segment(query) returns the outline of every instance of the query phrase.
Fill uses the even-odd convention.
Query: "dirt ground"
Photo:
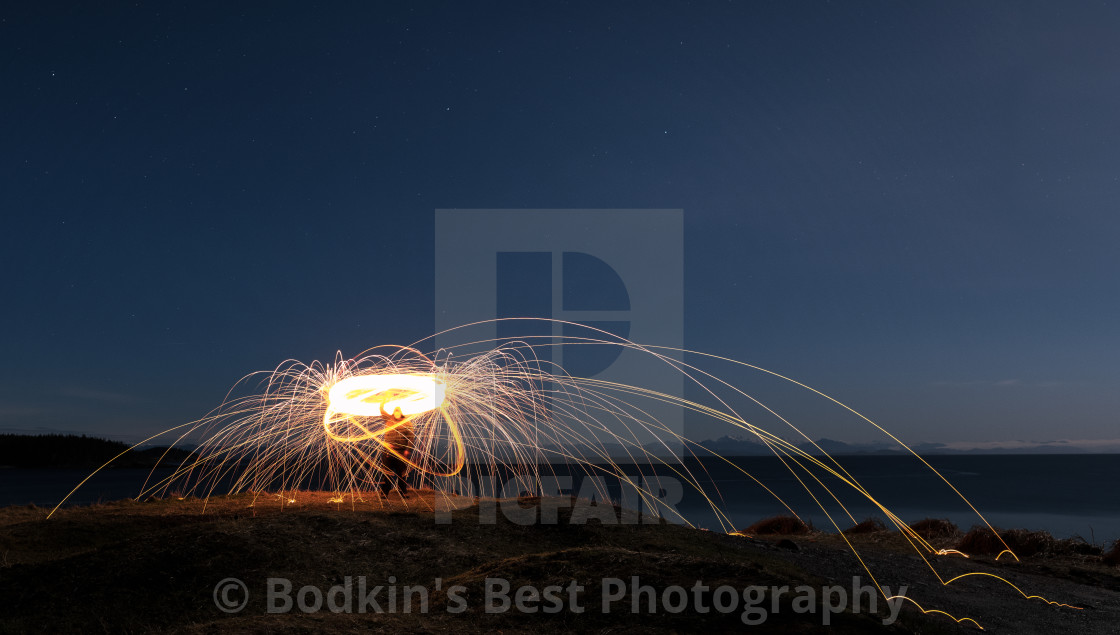
[[[898,531],[844,537],[834,534],[752,537],[727,535],[662,523],[644,523],[631,512],[564,499],[501,501],[450,498],[430,492],[339,497],[325,493],[298,492],[181,500],[131,501],[63,509],[47,520],[45,508],[17,507],[0,508],[0,632],[447,632],[727,632],[954,633],[986,631],[992,633],[1115,633],[1120,619],[1120,570],[1102,564],[1098,555],[1040,554],[1021,559],[918,554]],[[855,575],[861,585],[879,584],[895,593],[904,585],[907,599],[888,604],[880,595],[872,612],[868,593],[855,611],[850,600]]]

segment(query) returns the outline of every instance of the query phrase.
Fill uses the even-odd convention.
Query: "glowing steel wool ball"
[[[410,417],[434,410],[442,405],[444,398],[444,383],[433,376],[400,374],[380,375],[373,374],[348,377],[337,382],[329,389],[327,397],[328,406],[324,416],[324,427],[328,436],[335,441],[351,443],[368,439],[376,439],[384,444],[381,438],[389,431],[404,424]],[[373,430],[355,419],[357,417],[378,417],[384,420],[385,425]],[[343,435],[336,431],[335,424],[343,420],[358,430],[360,434]],[[387,416],[398,412],[405,418],[397,419]]]
[[[403,416],[413,416],[436,409],[443,404],[445,386],[443,382],[431,375],[392,374],[351,376],[335,383],[328,391],[328,407],[336,413],[358,416],[381,416],[385,413],[392,413],[399,407]]]
[[[327,390],[327,408],[322,422],[326,433],[332,441],[354,444],[368,439],[380,444],[382,451],[396,456],[412,468],[434,476],[450,476],[459,472],[465,464],[465,451],[460,431],[443,408],[446,386],[442,380],[431,374],[371,374],[351,376],[338,381]],[[450,432],[454,458],[441,469],[434,463],[418,462],[386,440],[386,435],[395,429],[412,425],[412,418],[438,409]],[[362,419],[377,418],[381,420],[379,425],[371,426]],[[343,421],[349,433],[345,434],[338,429]]]

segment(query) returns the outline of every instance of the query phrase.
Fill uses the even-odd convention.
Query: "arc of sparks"
[[[603,472],[633,486],[644,501],[653,501],[615,461],[606,444],[617,443],[636,465],[646,457],[695,489],[711,507],[724,530],[734,526],[720,504],[721,494],[713,481],[710,491],[696,468],[665,462],[639,443],[636,431],[650,432],[660,442],[679,440],[692,458],[713,457],[755,482],[796,516],[794,509],[743,467],[671,429],[629,398],[668,403],[755,435],[781,461],[834,526],[885,599],[891,600],[827,506],[833,500],[854,524],[855,519],[824,475],[833,476],[876,507],[897,527],[943,586],[966,576],[990,576],[1011,586],[1026,598],[1067,606],[1020,590],[1007,580],[990,573],[971,572],[946,581],[926,555],[968,556],[954,549],[937,549],[916,533],[792,422],[750,394],[698,366],[673,358],[670,353],[692,354],[741,366],[784,380],[816,394],[859,417],[910,452],[949,487],[987,524],[982,515],[939,471],[877,423],[823,392],[772,371],[717,355],[635,343],[592,327],[577,325],[592,330],[592,336],[531,336],[508,344],[489,338],[448,347],[430,357],[413,346],[386,346],[392,354],[375,354],[372,348],[353,360],[338,357],[334,364],[285,362],[270,373],[254,373],[242,379],[266,375],[264,391],[232,398],[203,418],[161,433],[185,430],[172,446],[199,430],[209,437],[171,475],[143,488],[139,498],[177,483],[210,496],[225,478],[231,491],[293,490],[312,480],[318,465],[326,465],[328,484],[338,492],[356,493],[389,472],[384,457],[394,456],[418,474],[418,480],[442,492],[438,479],[465,473],[482,479],[488,465],[494,474],[500,465],[519,469],[519,478],[540,484],[541,471],[554,461],[579,465],[588,476]],[[536,348],[572,344],[608,344],[640,352],[668,365],[699,386],[714,403],[695,401],[645,388],[593,378],[572,377],[556,364],[538,358]],[[728,395],[748,400],[793,430],[823,454],[820,459],[765,428],[754,425],[737,411]],[[407,425],[399,432],[414,437],[416,446],[403,451],[390,433]],[[923,611],[978,625],[972,618],[958,618],[905,597]],[[468,447],[475,464],[467,468]],[[482,345],[486,351],[475,355],[472,348]],[[997,558],[1015,553],[1006,548]],[[432,359],[442,355],[442,366]]]

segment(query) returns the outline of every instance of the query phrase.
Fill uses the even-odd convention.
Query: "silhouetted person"
[[[391,415],[382,410],[383,419],[386,427],[399,423],[396,427],[386,433],[382,440],[387,447],[382,449],[381,456],[382,466],[389,472],[381,482],[381,493],[386,496],[394,486],[403,496],[408,490],[408,484],[405,478],[410,466],[408,462],[400,458],[397,454],[411,460],[415,435],[411,422],[407,420],[401,412],[400,408],[396,408]]]

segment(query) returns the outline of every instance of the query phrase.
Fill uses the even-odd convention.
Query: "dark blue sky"
[[[0,11],[0,207],[3,211],[0,429],[77,431],[133,438],[204,415],[241,375],[292,358],[308,361],[426,337],[433,329],[433,211],[438,208],[683,208],[687,347],[721,353],[796,377],[848,402],[911,441],[970,441],[1116,438],[1120,400],[1120,121],[1119,8],[1098,3],[555,3],[418,4],[414,6],[272,4],[236,11],[227,3],[143,3],[111,9],[30,3]],[[865,438],[861,431],[831,428],[822,419],[813,436]],[[409,310],[388,310],[381,297],[398,297]]]

